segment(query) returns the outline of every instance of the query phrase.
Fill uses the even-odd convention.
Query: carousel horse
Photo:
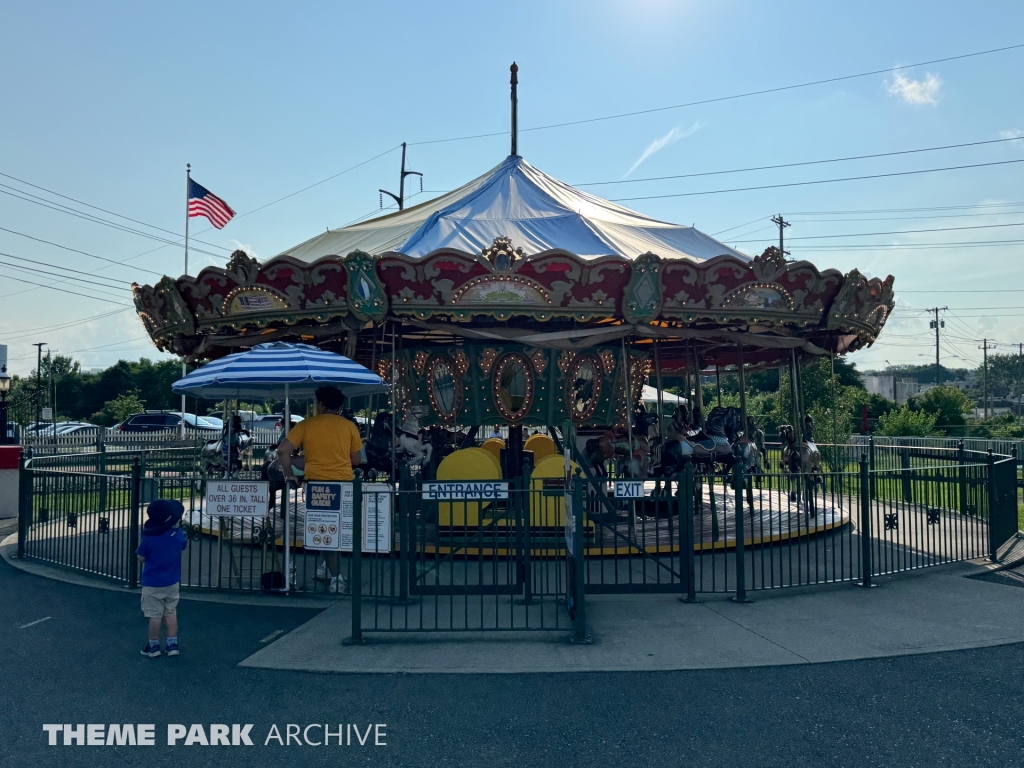
[[[714,449],[712,461],[716,463],[723,463],[729,465],[733,464],[733,455],[732,442],[726,430],[733,421],[731,412],[734,409],[715,407],[708,416],[706,430],[714,443]]]
[[[201,467],[202,474],[207,477],[224,476],[225,467],[228,463],[228,426],[226,422],[223,428],[222,435],[219,439],[205,443],[200,453]],[[241,470],[243,465],[243,459],[252,459],[252,440],[250,432],[242,427],[241,418],[235,413],[231,418],[230,453],[230,471],[233,473]]]
[[[428,407],[423,405],[411,405],[406,412],[405,418],[397,430],[399,449],[408,456],[406,463],[410,466],[422,466],[430,463],[433,447],[429,442],[424,442],[420,430],[420,420],[428,411]]]
[[[632,428],[633,444],[630,450],[625,451],[628,455],[628,459],[624,460],[620,455],[618,470],[620,476],[641,479],[646,479],[650,473],[651,463],[651,429],[657,424],[658,418],[656,414],[648,412],[641,402],[634,410]]]
[[[798,441],[794,427],[790,425],[780,425],[780,436],[782,443],[782,469],[790,475],[793,481],[804,480],[811,515],[815,516],[816,510],[814,500],[816,488],[823,483],[823,470],[820,453],[813,441],[813,421],[807,416],[805,427],[811,427],[806,440]],[[800,486],[798,482],[796,488],[790,492],[790,501],[798,501]]]
[[[734,453],[742,465],[744,473],[750,475],[760,475],[763,471],[763,460],[765,449],[763,431],[758,430],[752,417],[747,417],[747,429],[741,431],[733,444]]]
[[[612,427],[596,438],[592,438],[587,441],[583,452],[585,461],[590,465],[597,477],[607,477],[605,462],[610,459],[616,459],[616,471],[619,476],[646,479],[650,470],[650,460],[651,450],[649,434],[651,429],[657,422],[656,414],[649,413],[641,403],[634,411],[632,424],[633,444],[629,446],[629,431],[623,427]]]
[[[392,470],[392,414],[388,411],[382,410],[377,413],[365,444],[366,470],[372,473],[386,473],[390,475]]]
[[[714,460],[716,442],[702,430],[691,429],[688,408],[680,403],[676,408],[669,426],[667,439],[661,449],[661,453],[658,474],[662,476],[671,476],[681,471],[687,462],[694,462],[711,466]]]

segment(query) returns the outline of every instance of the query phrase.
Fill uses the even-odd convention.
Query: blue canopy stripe
[[[346,357],[305,345],[279,342],[258,345],[251,350],[231,355],[210,363],[179,380],[171,387],[175,393],[204,397],[243,396],[267,397],[284,395],[284,384],[289,385],[289,394],[295,397],[310,396],[318,386],[334,385],[350,396],[386,392],[389,388],[378,375]]]

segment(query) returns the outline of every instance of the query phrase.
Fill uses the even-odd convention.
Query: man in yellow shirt
[[[300,479],[292,471],[293,454],[297,450],[302,449],[304,457],[304,479],[316,481],[354,481],[353,467],[361,464],[362,441],[356,425],[338,414],[344,404],[344,396],[336,387],[326,386],[316,389],[316,415],[299,423],[290,430],[280,445],[278,453],[279,462],[286,479],[299,483]]]
[[[292,469],[295,450],[302,449],[304,458],[303,479],[315,481],[354,481],[354,467],[362,463],[361,453],[362,442],[356,424],[339,415],[345,399],[340,390],[333,386],[326,386],[316,389],[316,415],[299,423],[291,429],[279,446],[278,453],[279,463],[286,479],[297,484],[301,482]],[[326,564],[321,566],[325,578],[331,573],[339,573],[339,562],[337,553],[328,553]],[[344,579],[334,575],[330,580],[330,592],[344,591]]]

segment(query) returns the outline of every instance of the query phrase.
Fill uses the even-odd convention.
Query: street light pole
[[[42,358],[41,354],[42,346],[47,346],[47,343],[34,343],[33,345],[37,347],[37,357],[36,384],[34,393],[35,405],[35,416],[34,431],[38,431],[41,419],[41,402],[40,398],[41,390],[41,366]]]
[[[11,385],[12,378],[7,371],[6,364],[0,368],[0,445],[7,445],[11,442],[8,437],[8,407],[7,398]]]

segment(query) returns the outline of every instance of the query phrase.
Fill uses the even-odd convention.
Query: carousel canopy
[[[491,246],[496,238],[507,237],[528,255],[559,248],[586,259],[614,255],[633,259],[649,251],[667,259],[684,258],[701,262],[725,254],[748,262],[748,257],[692,227],[662,222],[571,187],[535,168],[515,154],[484,175],[447,194],[410,209],[322,234],[282,253],[309,263],[328,255],[345,255],[358,250],[374,255],[395,252],[417,258],[444,248],[476,254]]]

